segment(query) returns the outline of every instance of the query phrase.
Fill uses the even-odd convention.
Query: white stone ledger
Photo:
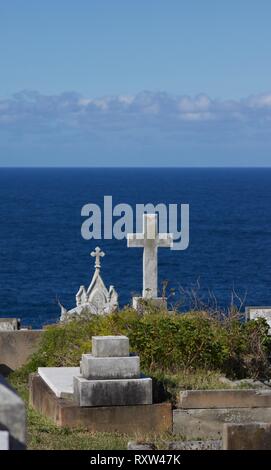
[[[158,221],[157,214],[143,214],[143,233],[127,234],[127,243],[128,247],[143,248],[143,286],[142,299],[163,300],[158,297],[158,248],[171,248],[173,243],[173,235],[170,233],[158,233]]]

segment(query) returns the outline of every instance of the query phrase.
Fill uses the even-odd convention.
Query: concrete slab
[[[9,432],[7,431],[0,431],[0,451],[3,450],[9,450]]]
[[[193,390],[181,391],[179,395],[178,408],[187,409],[201,409],[238,408],[271,407],[271,390],[260,389],[260,390],[251,389],[243,390],[234,390],[230,389],[228,390]]]
[[[54,393],[58,398],[64,398],[73,397],[73,380],[74,376],[80,375],[80,367],[38,367],[38,373],[42,378],[48,386]]]
[[[92,355],[96,357],[122,357],[129,356],[129,341],[128,337],[124,336],[92,336]]]
[[[88,380],[81,377],[74,377],[74,399],[77,404],[82,407],[101,406],[122,406],[133,405],[152,404],[152,379],[148,378],[105,380]]]
[[[38,374],[31,374],[30,379],[30,393],[29,397],[31,406],[43,415],[52,419],[55,424],[61,427],[67,427],[72,428],[79,427],[84,428],[92,432],[117,432],[132,435],[146,435],[152,433],[172,432],[172,407],[170,403],[166,403],[147,405],[141,405],[102,407],[80,407],[70,400],[57,398],[53,392]]]
[[[81,364],[81,374],[83,378],[92,380],[101,379],[120,379],[139,378],[140,374],[140,361],[139,356],[121,357],[96,357],[90,354],[83,354]]]

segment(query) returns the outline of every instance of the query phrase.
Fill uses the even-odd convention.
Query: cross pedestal
[[[128,247],[136,247],[143,248],[143,285],[142,298],[138,297],[133,297],[133,307],[137,309],[139,308],[140,300],[151,300],[154,304],[166,306],[166,299],[158,297],[158,248],[167,247],[171,247],[173,242],[173,238],[172,234],[166,233],[159,233],[158,231],[157,214],[143,214],[143,233],[127,234],[127,243]]]

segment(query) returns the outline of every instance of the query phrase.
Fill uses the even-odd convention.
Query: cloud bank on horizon
[[[103,152],[113,151],[121,153],[122,149],[127,153],[134,145],[136,150],[143,149],[145,155],[159,147],[171,149],[175,155],[186,151],[190,156],[188,160],[180,158],[167,164],[175,164],[198,164],[195,151],[202,153],[212,148],[216,151],[224,145],[237,152],[250,146],[262,147],[269,151],[271,147],[271,94],[258,94],[238,100],[222,100],[214,99],[202,93],[194,97],[158,92],[143,91],[135,95],[125,96],[106,96],[96,99],[86,98],[75,92],[68,92],[57,95],[43,95],[36,91],[23,91],[5,99],[0,99],[0,117],[1,155],[9,153],[13,156],[20,150],[24,149],[31,153],[31,148],[51,151],[55,148],[64,152],[69,147],[70,152],[78,147],[80,154],[89,154],[91,149],[101,153],[101,161],[98,155],[94,160],[82,158],[82,164],[96,165],[103,162]],[[68,164],[76,164],[81,162],[68,160]],[[109,164],[111,160],[106,157],[104,163]],[[189,151],[194,148],[194,154]],[[154,164],[151,158],[149,164]],[[234,160],[227,163],[234,164]]]

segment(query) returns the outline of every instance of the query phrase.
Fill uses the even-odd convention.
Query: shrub
[[[95,335],[124,334],[129,337],[131,350],[137,352],[140,356],[142,368],[147,372],[153,372],[158,371],[176,373],[181,370],[197,370],[201,369],[218,370],[225,373],[229,376],[239,378],[249,377],[258,378],[270,376],[270,370],[269,357],[271,349],[271,339],[268,335],[268,327],[264,319],[242,323],[236,320],[219,321],[205,312],[192,312],[184,314],[152,311],[151,309],[144,315],[140,315],[132,309],[127,308],[122,311],[105,316],[93,316],[79,320],[74,320],[69,323],[50,326],[46,328],[39,350],[22,370],[22,374],[34,371],[40,366],[78,366],[82,353],[91,352],[91,337]]]

